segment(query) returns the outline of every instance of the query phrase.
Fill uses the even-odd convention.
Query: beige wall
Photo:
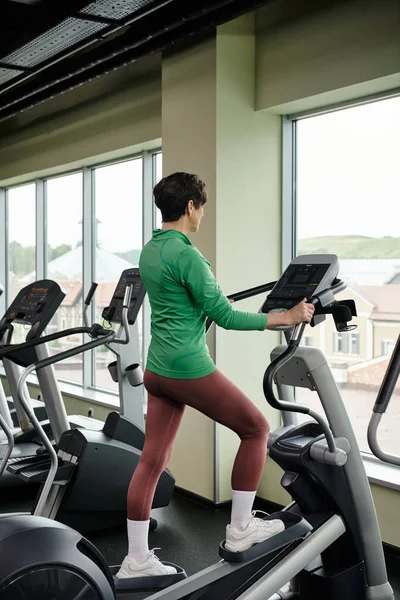
[[[338,3],[305,1],[295,2],[283,0],[280,7],[275,7],[273,2],[258,11],[257,68],[256,101],[257,108],[285,114],[351,99],[400,86],[400,3],[396,0],[350,0]]]
[[[399,519],[398,515],[399,505],[399,500],[400,492],[389,488],[375,485],[371,485],[371,489],[375,505],[383,541],[394,546],[399,547],[400,545],[400,528],[398,525]]]

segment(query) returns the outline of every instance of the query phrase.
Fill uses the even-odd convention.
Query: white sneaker
[[[226,535],[225,548],[231,552],[241,552],[246,550],[256,544],[264,541],[275,535],[279,534],[285,530],[285,526],[283,521],[277,519],[267,520],[255,517],[256,512],[262,512],[260,511],[253,511],[253,516],[250,522],[244,530],[237,529],[237,528],[227,524],[226,531]]]
[[[139,563],[132,557],[126,556],[115,578],[121,579],[152,576],[167,575],[171,575],[177,573],[177,570],[173,567],[164,565],[155,554],[155,549],[148,552],[148,556],[144,562]]]

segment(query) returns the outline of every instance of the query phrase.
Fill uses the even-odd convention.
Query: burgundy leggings
[[[128,492],[128,519],[133,520],[148,520],[156,487],[161,473],[167,466],[186,405],[191,406],[207,416],[237,433],[241,440],[232,471],[232,490],[255,491],[259,484],[266,458],[266,447],[269,430],[268,422],[256,406],[231,382],[219,370],[205,377],[188,380],[179,380],[160,376],[146,370],[144,377],[144,384],[148,394],[148,406],[144,447],[137,467],[131,480]]]

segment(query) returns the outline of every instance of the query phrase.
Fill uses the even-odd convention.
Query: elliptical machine
[[[47,357],[52,353],[41,336],[58,309],[66,295],[56,282],[49,280],[40,280],[31,283],[20,290],[0,320],[0,359],[3,364],[13,399],[14,415],[10,411],[10,402],[0,394],[0,411],[7,424],[12,430],[14,441],[13,456],[17,458],[31,456],[41,452],[43,448],[31,423],[18,398],[18,382],[23,368],[42,358]],[[38,373],[39,384],[44,403],[33,401],[29,396],[28,388],[25,383],[24,396],[29,399],[30,406],[41,423],[49,437],[57,443],[64,431],[73,427],[101,429],[103,425],[101,421],[80,415],[67,415],[53,367],[49,365]],[[26,341],[40,340],[36,346],[29,345],[21,347],[13,342],[14,324],[22,324],[27,331]],[[0,488],[21,485],[21,480],[7,473],[0,481]],[[85,299],[85,312],[89,306],[91,296]],[[3,443],[0,447],[0,457],[5,452],[5,446]],[[38,411],[38,404],[43,406]],[[17,422],[20,427],[13,427]],[[13,418],[17,415],[16,423]]]
[[[57,468],[54,474],[54,482],[49,487],[46,481],[53,468],[50,454],[10,459],[6,470],[26,482],[42,484],[42,491],[33,513],[54,519],[83,532],[88,532],[124,524],[126,523],[126,496],[130,480],[139,460],[144,440],[144,431],[127,417],[116,412],[110,412],[101,430],[94,430],[65,427],[57,441]],[[143,300],[144,287],[137,267],[122,272],[110,304],[114,309],[113,321],[120,325],[117,331],[102,328],[99,324],[62,331],[17,345],[0,351],[0,356],[19,356],[44,343],[79,333],[86,333],[93,337],[93,341],[43,359],[29,362],[18,383],[18,392],[25,411],[27,402],[24,384],[29,374],[35,369],[38,375],[51,365],[101,345],[124,345],[129,342],[131,333],[129,322],[135,322]],[[167,506],[172,496],[175,480],[167,468],[160,476],[152,508]],[[141,386],[140,367],[136,362],[135,376]],[[151,529],[155,529],[157,521],[151,518]],[[92,294],[96,288],[92,285]]]
[[[6,421],[7,425],[13,429],[14,436],[21,428],[21,422],[25,416],[21,412],[16,393],[18,377],[20,373],[17,366],[11,363],[3,362],[9,389],[11,393],[11,397],[6,396],[2,383],[0,381],[0,413]],[[46,408],[44,402],[40,400],[40,395],[38,399],[30,398],[31,405],[39,419],[43,420],[47,418]],[[6,338],[11,341],[12,332],[10,327],[10,331],[6,332]],[[0,283],[0,297],[5,291]]]
[[[241,553],[228,552],[223,541],[220,546],[220,555],[224,560],[169,588],[152,596],[151,600],[297,600],[320,598],[332,600],[394,600],[393,591],[388,581],[378,523],[369,485],[358,446],[343,402],[324,355],[320,350],[300,346],[305,324],[295,327],[288,345],[277,347],[272,354],[272,361],[265,373],[263,384],[264,393],[269,404],[278,410],[306,414],[315,421],[298,426],[290,425],[279,429],[269,437],[269,456],[285,470],[281,483],[294,500],[282,511],[269,516],[285,521],[285,531]],[[338,256],[333,255],[306,255],[292,261],[263,304],[261,312],[288,310],[304,298],[315,304],[314,326],[320,324],[331,313],[338,331],[346,331],[355,327],[347,324],[356,314],[355,304],[351,300],[336,302],[335,295],[346,287],[337,277],[339,270]],[[328,421],[307,407],[276,399],[273,383],[279,388],[306,387],[317,392]],[[268,286],[262,286],[229,297],[235,300],[256,295]]]

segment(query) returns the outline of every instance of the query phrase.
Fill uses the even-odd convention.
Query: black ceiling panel
[[[79,42],[106,28],[107,24],[97,23],[71,18],[67,18],[48,31],[29,42],[16,51],[3,58],[1,62],[19,66],[34,67],[46,61],[55,55],[73,46]]]
[[[22,73],[18,70],[6,69],[0,67],[0,86],[17,77]]]
[[[98,0],[93,2],[79,12],[82,14],[88,14],[100,17],[103,17],[115,19],[123,19],[129,16],[133,13],[146,6],[154,3],[154,0]]]
[[[197,35],[212,31],[218,25],[265,4],[279,0],[96,0],[91,2],[80,0],[42,0],[26,4],[10,0],[0,0],[0,120],[6,119],[20,112],[117,69],[148,55],[166,50],[179,44],[183,47]]]

